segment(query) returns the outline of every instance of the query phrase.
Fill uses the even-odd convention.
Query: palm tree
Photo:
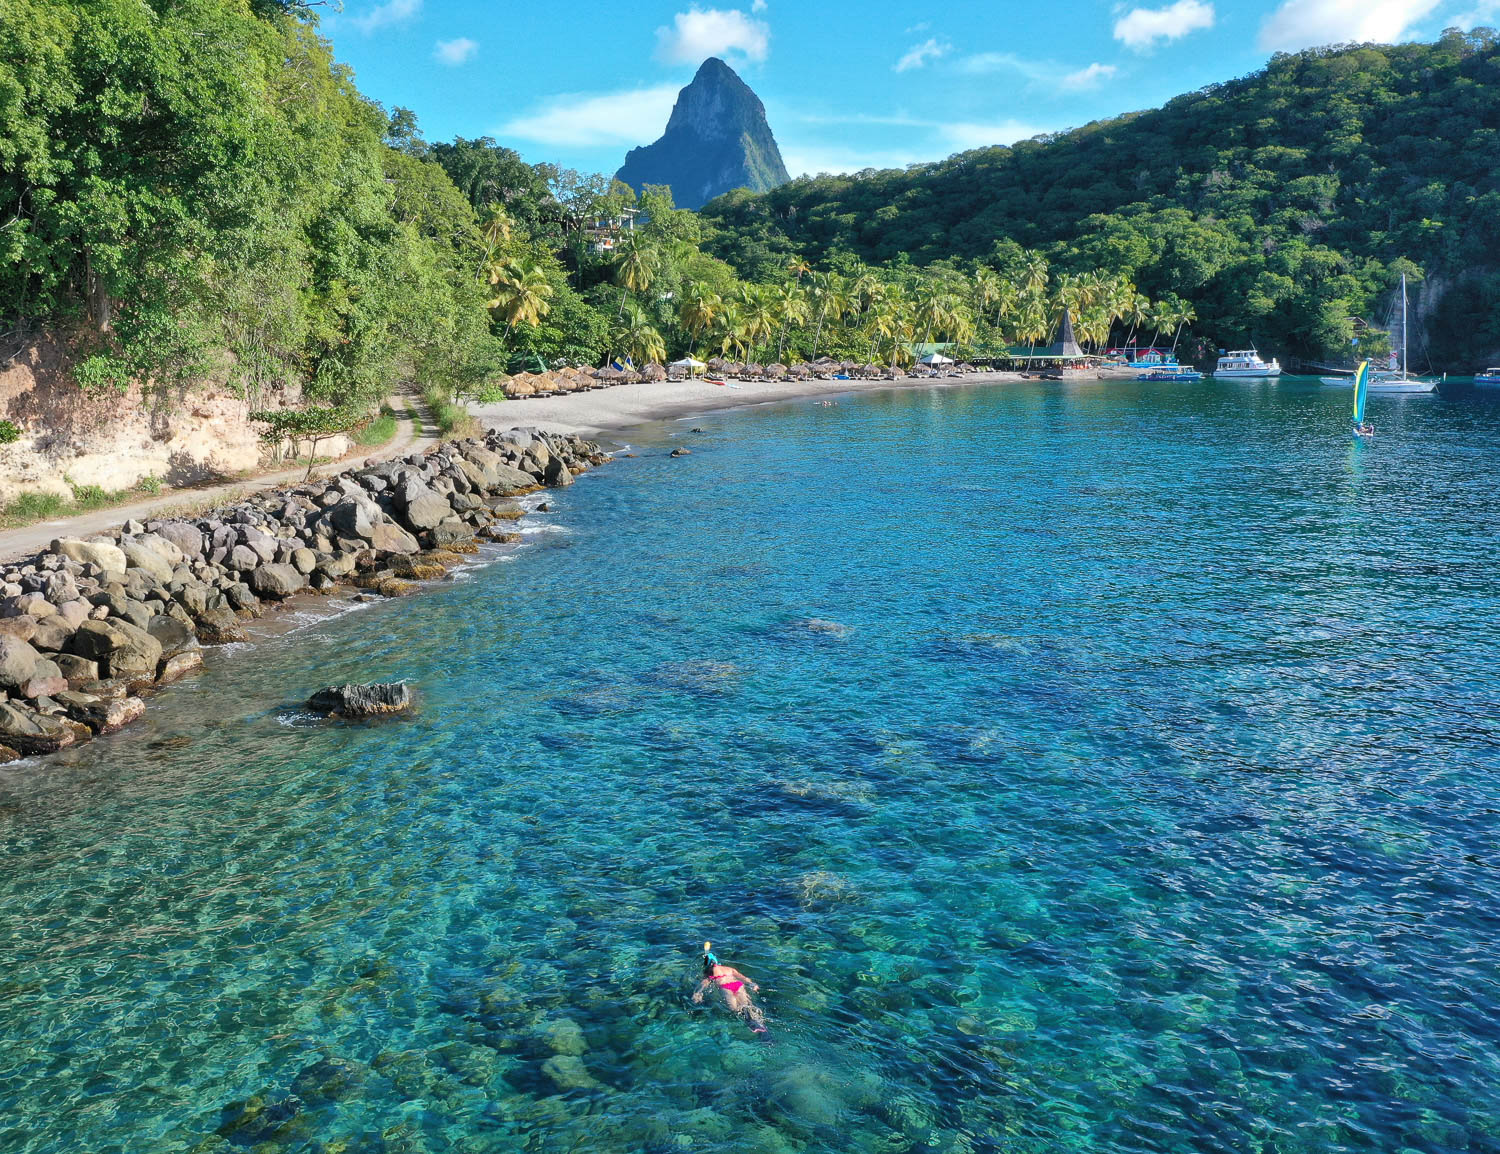
[[[693,352],[704,332],[714,327],[724,309],[724,302],[717,294],[701,286],[693,286],[688,291],[680,307],[679,318],[683,326],[690,334],[692,342],[689,352]]]
[[[487,303],[487,307],[505,317],[507,323],[506,336],[520,323],[535,325],[550,311],[550,301],[555,289],[548,279],[545,270],[538,262],[519,259],[511,259],[490,265],[488,279],[494,290],[494,295]]]
[[[1173,353],[1175,353],[1182,329],[1196,321],[1197,317],[1195,310],[1191,304],[1179,301],[1174,306],[1170,319],[1175,325],[1174,338],[1172,346]]]
[[[1034,250],[1024,250],[1020,272],[1021,287],[1036,293],[1046,292],[1049,270],[1047,260],[1041,253]]]
[[[795,281],[800,283],[803,276],[811,272],[811,267],[806,260],[799,257],[794,257],[789,263],[787,267],[787,272]]]
[[[661,335],[650,323],[644,311],[637,305],[633,304],[616,332],[615,344],[618,350],[638,364],[664,360],[666,356],[666,347]]]
[[[772,295],[780,326],[778,339],[777,360],[781,360],[784,353],[786,338],[791,326],[805,324],[809,316],[809,303],[806,294],[795,282],[781,286],[773,291]]]
[[[726,356],[744,356],[748,348],[748,340],[741,307],[738,302],[724,302],[717,320],[717,331],[721,334],[720,349]]]
[[[763,344],[768,345],[777,323],[777,311],[773,294],[775,290],[770,286],[744,285],[740,291],[741,323],[750,348],[755,348]]]
[[[636,234],[631,234],[618,256],[614,280],[628,292],[638,295],[645,292],[654,281],[661,265],[660,256],[650,245],[642,242]],[[616,317],[623,318],[626,294],[622,294],[620,310]]]

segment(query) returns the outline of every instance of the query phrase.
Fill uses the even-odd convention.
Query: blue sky
[[[792,174],[897,166],[1079,125],[1092,119],[1159,105],[1176,94],[1253,71],[1273,53],[1326,43],[1431,39],[1447,26],[1500,25],[1500,0],[1159,0],[1025,5],[964,0],[919,4],[882,0],[746,0],[742,3],[521,4],[490,0],[345,0],[343,10],[324,17],[323,28],[367,95],[387,105],[413,108],[429,140],[492,135],[533,162],[547,160],[591,171],[614,172],[629,148],[660,136],[677,92],[710,54],[726,58],[759,94]]]

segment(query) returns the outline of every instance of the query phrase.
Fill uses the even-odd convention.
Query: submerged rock
[[[322,689],[313,695],[308,701],[308,708],[334,717],[355,718],[395,714],[409,711],[413,705],[412,695],[404,682],[391,683],[359,684],[352,683]]]

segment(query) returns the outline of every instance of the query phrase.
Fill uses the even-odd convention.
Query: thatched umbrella
[[[641,376],[644,381],[655,382],[663,381],[667,379],[667,371],[662,365],[654,363],[650,363],[642,369]]]
[[[624,371],[620,377],[620,383],[630,384],[641,383],[643,377],[641,373],[632,369]]]
[[[759,377],[764,375],[766,370],[764,366],[758,363],[750,363],[745,366],[743,375],[747,377]]]
[[[859,368],[859,373],[864,376],[869,377],[878,376],[881,371],[880,367],[871,363],[867,363]]]
[[[790,367],[788,371],[789,375],[795,378],[802,379],[809,377],[813,374],[813,370],[808,364],[797,364]]]
[[[903,374],[894,366],[889,366],[884,370],[883,375],[885,379],[892,380],[900,379]]]
[[[744,375],[747,369],[746,365],[736,362],[730,362],[723,365],[722,371],[725,375],[738,377]]]
[[[533,396],[537,391],[534,385],[529,381],[516,377],[505,383],[503,387],[504,393],[508,398],[515,399]]]
[[[715,372],[720,372],[725,370],[729,363],[722,357],[712,357],[706,363],[706,367]]]
[[[785,377],[788,372],[787,366],[778,362],[775,362],[765,367],[764,374],[768,379],[780,379]]]

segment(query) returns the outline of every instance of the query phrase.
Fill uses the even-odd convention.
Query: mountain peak
[[[786,182],[789,178],[760,99],[727,63],[712,56],[703,62],[691,83],[680,91],[663,137],[650,146],[632,150],[616,177],[638,190],[646,184],[670,184],[677,206],[696,209],[720,194],[743,186],[759,193]]]

